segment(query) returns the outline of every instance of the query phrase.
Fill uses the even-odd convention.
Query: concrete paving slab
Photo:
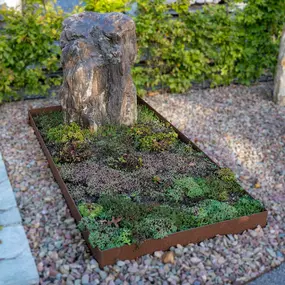
[[[15,225],[17,226],[13,226],[3,227],[3,228],[0,232],[0,238],[1,242],[0,249],[0,259],[10,259],[15,258],[28,248],[29,248],[28,240],[27,239],[22,225]]]
[[[19,211],[17,207],[13,207],[5,211],[0,211],[0,226],[6,226],[10,225],[19,224],[21,223],[21,217]]]
[[[37,269],[30,250],[29,247],[16,257],[16,258],[0,261],[0,285],[33,285],[39,283],[39,279]]]
[[[5,180],[4,182],[0,183],[0,211],[5,211],[10,209],[13,207],[17,206],[14,194],[9,180]]]
[[[285,263],[282,263],[279,267],[265,274],[260,277],[249,283],[247,284],[250,285],[284,285],[285,283]]]

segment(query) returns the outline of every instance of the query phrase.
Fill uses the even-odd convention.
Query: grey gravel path
[[[163,252],[157,252],[153,255],[147,255],[136,260],[126,261],[118,261],[116,265],[106,267],[101,271],[96,261],[91,257],[71,216],[58,186],[54,180],[32,129],[27,123],[27,110],[31,107],[48,106],[57,103],[52,100],[43,100],[11,103],[0,106],[0,149],[5,159],[8,173],[20,210],[24,226],[39,272],[41,284],[100,284],[104,285],[151,284],[163,285],[170,284],[192,284],[196,285],[227,284],[242,284],[270,269],[279,265],[284,261],[285,247],[285,182],[284,178],[285,172],[284,164],[285,158],[285,108],[275,106],[269,99],[273,87],[269,83],[250,87],[234,86],[201,91],[197,90],[185,95],[160,95],[148,99],[154,107],[172,121],[214,159],[234,170],[244,187],[255,197],[262,200],[269,212],[268,227],[250,230],[238,235],[219,236],[198,244],[190,244],[186,247],[178,246],[171,249],[176,255],[174,264],[163,264],[161,259]]]

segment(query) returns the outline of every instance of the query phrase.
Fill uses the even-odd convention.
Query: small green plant
[[[82,161],[86,159],[90,156],[91,152],[87,141],[91,136],[91,132],[86,129],[81,129],[79,125],[74,122],[70,124],[64,124],[66,125],[61,124],[55,127],[48,129],[46,136],[49,142],[55,144],[59,150],[59,161],[64,162],[78,162]]]
[[[203,190],[195,180],[193,177],[182,177],[184,178],[179,178],[174,180],[173,187],[168,189],[166,192],[166,196],[169,200],[177,203],[183,201],[184,198],[187,197],[191,199],[197,199],[201,198],[206,194]]]
[[[236,180],[235,174],[234,173],[231,169],[227,168],[222,168],[218,170],[217,173],[220,178],[221,179],[226,182],[235,182]]]
[[[198,205],[197,216],[196,215],[197,223],[201,226],[211,224],[212,224],[223,221],[233,219],[238,217],[238,212],[235,207],[232,206],[224,202],[220,202],[216,200],[205,200]]]
[[[52,128],[56,128],[58,126],[63,124],[63,113],[60,111],[57,111],[46,114],[42,114],[35,117],[34,118],[35,121],[37,126],[40,130],[44,137],[45,136],[46,136],[48,132],[48,130]]]
[[[111,168],[129,171],[137,170],[143,166],[143,160],[141,156],[138,156],[132,153],[126,153],[122,155],[117,159],[112,158],[114,157],[110,157],[108,161],[108,164]]]
[[[143,214],[145,210],[143,205],[136,203],[131,200],[131,198],[119,195],[102,195],[99,199],[97,203],[103,206],[105,218],[110,218],[114,216],[117,217],[122,217],[122,224],[124,224],[127,220],[134,221],[140,219]]]
[[[77,123],[73,122],[69,124],[59,125],[53,128],[50,128],[47,134],[47,136],[48,140],[55,143],[62,144],[67,143],[73,141],[81,143],[84,142],[87,137],[90,136],[90,131],[86,129],[81,129],[81,128]]]
[[[81,231],[87,230],[90,232],[89,239],[90,244],[94,247],[98,247],[101,250],[105,250],[111,248],[119,247],[127,244],[131,244],[132,241],[131,236],[131,232],[127,229],[121,228],[111,225],[101,222],[103,221],[87,218],[83,218],[78,226]]]
[[[260,201],[255,200],[249,196],[247,195],[245,196],[240,198],[234,205],[240,217],[241,216],[245,216],[260,212],[264,210],[264,208]]]
[[[78,207],[79,211],[83,218],[84,217],[95,218],[99,216],[103,211],[103,207],[101,205],[93,203],[81,203],[83,204],[79,204]]]
[[[145,218],[137,225],[138,227],[137,232],[139,236],[144,237],[144,239],[152,238],[157,239],[163,238],[172,233],[176,232],[177,228],[172,220],[168,218],[162,217],[157,217],[149,216]]]
[[[137,148],[143,151],[164,151],[169,149],[177,143],[178,134],[171,128],[167,126],[158,127],[154,123],[154,126],[143,124],[137,124],[136,126],[132,127],[131,132],[135,140]]]

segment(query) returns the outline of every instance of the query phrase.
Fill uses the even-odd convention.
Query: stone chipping
[[[100,284],[104,285],[125,284],[242,284],[284,262],[285,245],[285,107],[275,106],[271,100],[273,83],[262,83],[250,87],[233,86],[207,90],[194,90],[184,95],[169,95],[163,94],[147,98],[148,102],[165,116],[194,141],[211,157],[223,165],[233,169],[244,187],[250,194],[264,203],[269,212],[268,227],[250,230],[238,235],[219,236],[198,244],[190,244],[185,247],[179,245],[170,249],[175,255],[174,264],[163,263],[163,252],[158,252],[130,261],[118,261],[116,265],[107,266],[102,271],[95,260],[91,257],[61,194],[60,190],[53,178],[39,144],[31,128],[27,122],[27,110],[31,107],[49,106],[58,103],[53,99],[8,103],[0,106],[0,148],[6,163],[8,173],[19,207],[25,229],[40,277],[40,284]]]

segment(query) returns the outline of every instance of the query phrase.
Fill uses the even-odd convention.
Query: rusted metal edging
[[[253,229],[259,225],[263,227],[267,224],[267,210],[263,211],[263,212],[217,223],[175,233],[168,236],[162,239],[150,239],[145,241],[139,245],[133,244],[101,251],[97,248],[93,248],[88,241],[89,232],[83,232],[83,236],[92,254],[99,264],[101,268],[107,265],[113,264],[118,260],[131,260],[147,254],[151,254],[156,251],[161,250],[166,250],[178,244],[185,246],[190,243],[197,243],[207,239],[215,237],[216,235],[237,234],[249,229]],[[76,221],[78,223],[82,218],[73,199],[69,193],[67,188],[54,162],[34,121],[33,116],[45,113],[62,110],[60,106],[55,106],[51,107],[43,108],[29,110],[29,122],[33,129],[48,161],[49,166],[57,183],[58,183],[62,193],[70,210],[71,214]],[[195,144],[176,128],[171,124],[170,124],[178,134],[180,140],[186,143],[191,143],[195,149],[202,152]],[[162,121],[170,123],[151,107],[142,99],[138,98],[139,103],[146,106],[154,112]],[[206,154],[205,155],[212,161]]]

